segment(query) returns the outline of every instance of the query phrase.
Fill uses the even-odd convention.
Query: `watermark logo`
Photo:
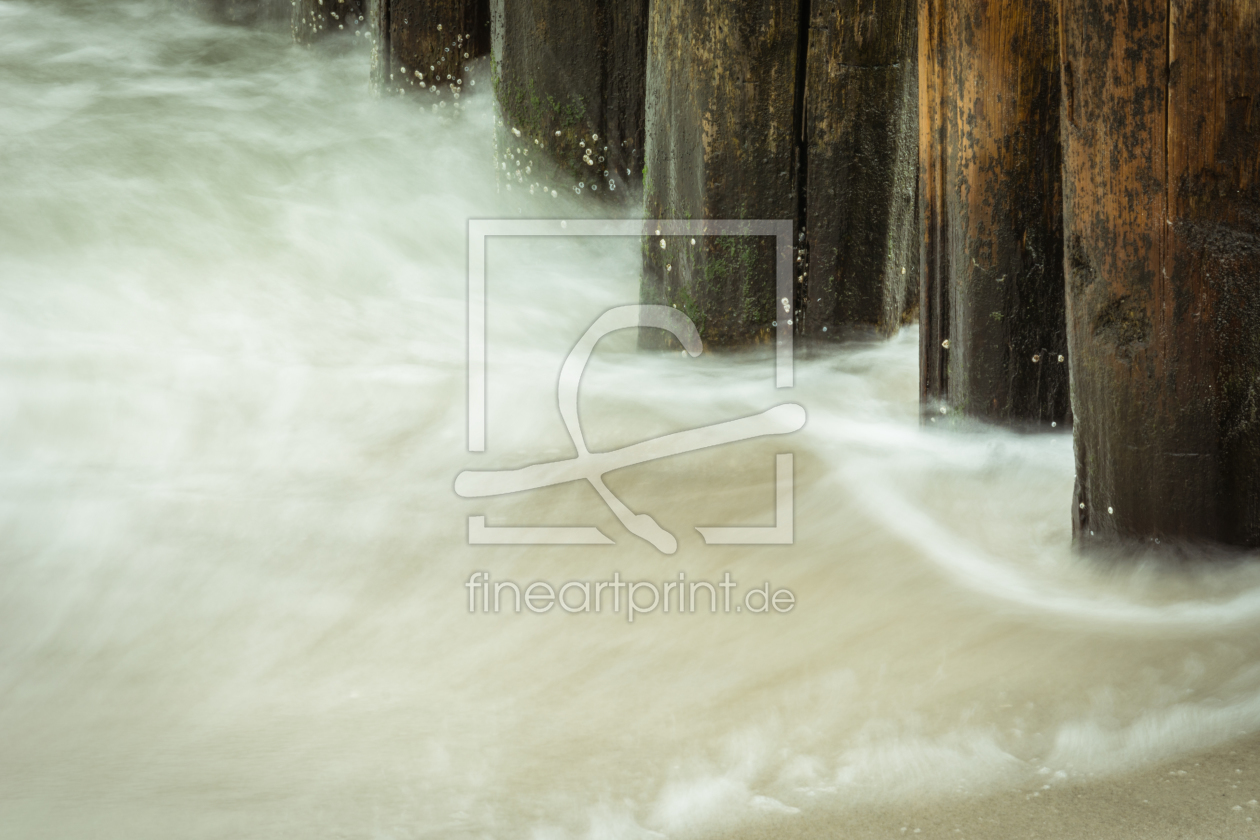
[[[577,453],[576,457],[512,470],[460,472],[454,490],[464,498],[482,498],[537,489],[574,481],[588,481],[626,530],[668,555],[677,551],[677,540],[648,513],[635,513],[606,486],[603,477],[611,471],[705,448],[767,436],[791,434],[804,426],[807,417],[800,404],[784,403],[759,414],[663,436],[607,452],[591,452],[586,445],[577,410],[581,376],[599,340],[616,330],[649,327],[667,330],[692,358],[701,354],[702,342],[694,323],[678,309],[657,305],[629,305],[608,310],[579,339],[561,367],[557,394],[561,416]],[[472,220],[469,224],[468,283],[468,451],[485,452],[486,419],[485,248],[489,236],[643,236],[654,230],[656,236],[776,236],[776,296],[783,308],[776,321],[775,376],[778,388],[792,388],[791,259],[791,221],[687,221],[585,220],[569,222],[542,220]],[[791,544],[793,540],[793,455],[776,454],[775,526],[765,527],[697,527],[707,545]],[[468,517],[468,540],[474,545],[606,545],[614,542],[595,527],[521,526],[488,527],[484,515]]]
[[[658,582],[622,580],[619,572],[604,580],[570,580],[557,588],[547,581],[535,581],[523,587],[513,580],[492,581],[489,572],[479,571],[472,573],[464,585],[468,592],[468,612],[485,614],[522,613],[522,606],[531,613],[544,614],[557,607],[568,613],[621,614],[624,601],[627,622],[633,624],[636,616],[655,612],[683,614],[708,613],[743,613],[751,615],[792,612],[797,599],[791,590],[782,588],[772,591],[770,581],[742,592],[742,597],[732,598],[732,591],[740,586],[727,571],[720,582],[687,579],[685,572],[679,572],[677,579]]]

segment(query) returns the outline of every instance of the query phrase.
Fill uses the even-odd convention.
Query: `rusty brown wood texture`
[[[919,0],[919,85],[921,256],[921,396],[926,415],[934,421],[966,416],[1001,422],[1062,423],[1070,418],[1064,290],[1059,103],[1058,3],[1051,0]]]
[[[493,0],[491,9],[495,91],[500,108],[499,150],[499,174],[518,189],[559,189],[624,201],[638,198],[643,166],[648,9],[648,0]]]
[[[809,21],[805,100],[806,190],[801,221],[807,234],[798,267],[803,315],[800,333],[817,337],[842,338],[857,329],[890,335],[918,310],[918,230],[916,185],[918,152],[917,68],[917,0],[812,0]]]
[[[373,40],[373,82],[384,94],[417,93],[425,104],[449,106],[461,92],[466,81],[465,63],[489,53],[490,33],[489,0],[367,0]]]
[[[328,34],[341,32],[354,33],[363,28],[366,32],[366,19],[367,9],[365,0],[292,0],[292,24],[294,39],[300,43],[311,43]]]
[[[1260,102],[1260,2],[1256,0],[1131,0],[1122,7],[1100,0],[1063,0],[1065,215],[1077,481],[1074,517],[1076,537],[1085,544],[1106,540],[1216,541],[1250,548],[1260,545]]]
[[[798,143],[800,75],[798,52],[804,20],[798,0],[652,0],[648,42],[645,213],[649,219],[796,219],[798,212]],[[720,346],[767,340],[773,333],[775,280],[774,239],[761,237],[679,238],[648,236],[644,244],[643,302],[678,306],[695,322],[706,342]]]

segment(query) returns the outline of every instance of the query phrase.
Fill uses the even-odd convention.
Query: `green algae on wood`
[[[795,219],[798,214],[798,46],[801,42],[802,15],[796,0],[653,0],[648,35],[646,163],[644,190],[646,216],[650,219]],[[729,346],[770,339],[775,319],[775,240],[769,237],[646,237],[640,300],[677,306],[692,313],[706,343]]]
[[[643,164],[648,0],[493,0],[491,7],[494,90],[500,111],[498,130],[500,175],[517,188],[570,190],[616,199],[637,198]]]

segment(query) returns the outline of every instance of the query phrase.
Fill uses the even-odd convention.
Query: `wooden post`
[[[609,198],[637,198],[643,169],[648,0],[492,0],[492,22],[495,89],[501,112],[500,151],[500,173],[519,188],[572,190]]]
[[[1056,0],[919,0],[920,201],[923,229],[921,249],[921,402],[930,421],[957,414],[1003,422],[1062,423],[1070,418],[1064,290],[1059,109],[1060,81]]]
[[[295,40],[301,43],[312,43],[327,34],[339,32],[355,33],[366,26],[366,7],[365,0],[292,0],[292,27]]]
[[[467,62],[489,52],[489,0],[368,0],[374,42],[373,59],[373,82],[384,93],[418,93],[435,107],[444,107],[457,101],[466,80],[464,69]]]
[[[1065,191],[1069,315],[1077,472],[1074,522],[1077,539],[1086,544],[1104,540],[1216,541],[1239,546],[1260,547],[1260,2],[1250,0],[1130,0],[1122,19],[1102,0],[1063,0]]]
[[[776,0],[770,3],[661,0],[652,6],[648,66],[648,158],[645,187],[648,218],[731,218],[792,219],[798,224],[795,299],[790,318],[797,333],[826,338],[841,338],[857,329],[889,336],[918,309],[917,164],[918,150],[917,0]],[[666,249],[655,239],[646,250],[642,300],[677,305],[696,320],[706,341],[732,345],[767,339],[775,323],[773,253],[771,243],[733,238],[680,243],[667,238]]]
[[[803,61],[798,68],[798,49],[806,21],[798,0],[652,0],[648,38],[646,167],[644,184],[645,214],[650,219],[795,219],[799,212],[798,169]],[[645,240],[642,302],[673,304],[693,319],[707,343],[736,344],[770,338],[775,317],[775,240],[761,237],[671,238],[650,237]]]
[[[803,334],[839,339],[855,327],[892,335],[918,306],[917,165],[918,149],[916,0],[811,0],[805,94],[806,190],[804,205],[805,248],[798,264],[798,276],[803,276]]]

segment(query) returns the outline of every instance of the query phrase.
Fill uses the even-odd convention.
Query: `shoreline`
[[[1142,838],[1148,840],[1243,838],[1260,836],[1260,804],[1248,804],[1260,800],[1260,735],[1249,734],[1201,752],[1164,761],[1140,770],[1042,789],[1016,788],[972,798],[937,797],[906,804],[888,804],[766,818],[754,826],[704,835],[732,840],[821,840],[835,838],[979,838],[983,840],[1008,840],[1012,838],[1061,838],[1065,840],[1104,838]]]

